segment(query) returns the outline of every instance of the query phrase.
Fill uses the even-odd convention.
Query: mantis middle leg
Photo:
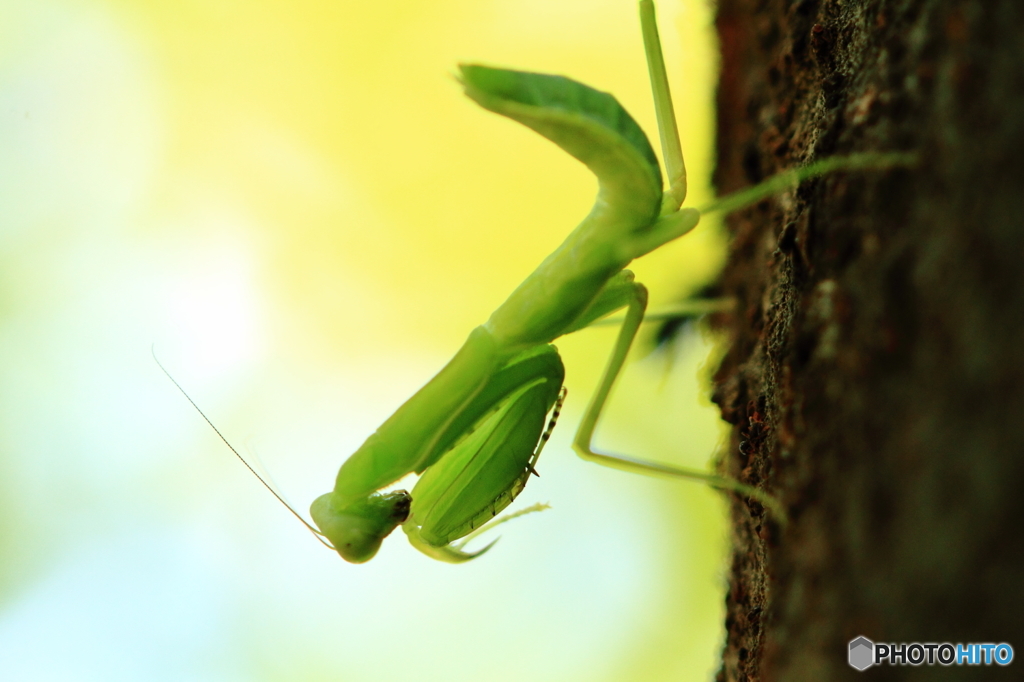
[[[785,521],[785,515],[777,501],[763,491],[730,478],[716,475],[695,469],[680,467],[616,454],[599,452],[593,449],[593,435],[612,388],[624,364],[630,348],[643,320],[648,298],[647,290],[641,282],[621,281],[608,296],[609,300],[626,298],[626,314],[602,377],[587,407],[573,440],[573,449],[582,459],[615,469],[654,476],[700,481],[716,489],[728,491],[751,497],[772,511],[778,519]],[[598,309],[603,308],[600,299],[594,307]]]

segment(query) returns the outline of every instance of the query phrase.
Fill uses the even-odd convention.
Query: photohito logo
[[[850,666],[860,671],[884,662],[890,665],[979,665],[996,665],[1005,666],[1012,662],[1014,655],[1012,646],[1005,643],[996,644],[988,643],[955,644],[945,643],[876,643],[862,636],[849,641],[848,660]]]

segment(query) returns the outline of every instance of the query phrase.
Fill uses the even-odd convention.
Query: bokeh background
[[[572,456],[567,443],[611,345],[614,328],[592,329],[560,341],[570,393],[560,426],[519,506],[548,501],[553,509],[502,527],[502,541],[482,560],[452,567],[420,556],[398,532],[369,565],[350,566],[320,546],[242,467],[154,364],[150,346],[239,450],[258,457],[300,509],[331,487],[339,462],[435,371],[588,210],[596,185],[584,167],[527,129],[479,109],[461,95],[452,73],[460,60],[565,74],[615,94],[657,142],[634,0],[452,0],[421,2],[174,0],[0,0],[0,663],[4,680],[708,680],[720,643],[726,545],[723,502],[709,489],[604,470]],[[603,448],[705,468],[724,434],[705,395],[713,339],[691,334],[678,344],[629,364],[598,436]],[[660,20],[691,176],[691,204],[708,197],[715,64],[710,11],[702,2],[661,1]],[[634,265],[657,307],[701,287],[720,266],[724,238],[709,224]]]

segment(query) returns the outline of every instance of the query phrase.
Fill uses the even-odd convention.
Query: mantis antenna
[[[250,464],[226,438],[158,359],[153,345],[151,349],[152,356],[158,366],[199,413],[222,441],[273,496],[283,505],[323,544],[333,550],[334,546],[324,539],[323,535],[300,515],[268,481],[256,471],[254,467]]]

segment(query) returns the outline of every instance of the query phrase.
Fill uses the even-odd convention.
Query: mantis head
[[[395,528],[406,520],[409,514],[411,498],[407,491],[399,490],[386,493],[374,493],[361,500],[340,507],[336,493],[329,493],[319,496],[311,505],[310,512],[322,535],[327,538],[342,558],[351,563],[362,563],[370,560],[377,552],[382,542]]]

